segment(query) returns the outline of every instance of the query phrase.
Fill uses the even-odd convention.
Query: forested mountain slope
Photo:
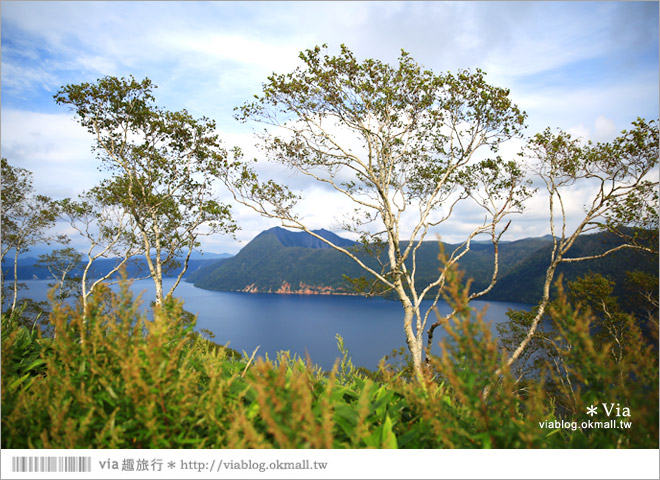
[[[214,290],[271,293],[305,293],[338,294],[355,293],[344,277],[365,277],[364,271],[351,259],[304,232],[293,232],[277,227],[260,233],[234,257],[210,263],[187,277],[197,287]],[[535,303],[539,298],[552,246],[551,236],[500,243],[500,279],[485,299],[529,303]],[[639,270],[658,275],[658,264],[648,256],[629,250],[623,250],[601,259],[560,265],[558,272],[567,280],[572,280],[589,272],[597,272],[609,277],[616,282],[615,294],[623,293],[626,271]],[[493,270],[493,245],[488,243],[473,243],[470,252],[460,260],[460,268],[465,271],[466,278],[473,279],[472,290],[482,289],[489,283]],[[618,238],[607,232],[579,237],[568,256],[575,257],[597,254],[621,243]],[[439,244],[429,240],[418,249],[417,281],[420,286],[432,281],[440,266],[438,258]],[[354,243],[324,230],[316,232],[349,247]],[[372,267],[376,266],[375,260],[360,253],[360,258]],[[445,253],[450,253],[457,245],[444,244]]]

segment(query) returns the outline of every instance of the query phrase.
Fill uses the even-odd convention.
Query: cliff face
[[[211,266],[192,278],[195,286],[212,290],[229,291],[240,291],[256,293],[313,294],[346,294],[349,290],[343,275],[358,277],[364,275],[360,267],[345,255],[331,248],[327,248],[327,244],[308,234],[299,232],[292,232],[282,229],[272,229],[259,234],[235,256]],[[354,244],[349,240],[343,239],[327,231],[320,230],[316,233],[340,245],[347,246]]]
[[[278,229],[272,229],[259,234],[234,257],[216,262],[192,276],[195,286],[212,290],[259,293],[334,295],[355,294],[345,277],[358,279],[368,277],[358,264],[347,256],[331,248],[317,238],[310,235]],[[552,245],[551,239],[543,237],[525,239],[502,243],[499,251],[500,269],[497,283],[484,300],[496,300],[534,304],[538,301]],[[659,260],[631,251],[622,250],[599,260],[561,265],[557,274],[564,274],[564,281],[571,281],[592,271],[609,277],[616,282],[615,296],[625,297],[626,271],[640,270],[657,276]],[[488,286],[493,272],[493,245],[486,243],[474,243],[470,252],[462,258],[459,267],[465,271],[465,277],[473,279],[472,288],[476,292]],[[437,242],[424,242],[417,251],[416,285],[426,285],[436,280],[440,266]],[[620,241],[611,234],[599,233],[578,237],[571,251],[572,258],[596,254],[619,245]],[[377,260],[358,253],[360,260],[379,271]],[[333,233],[319,230],[318,234],[337,243],[341,241],[352,244],[348,239],[332,238]],[[452,251],[458,246],[446,244],[445,251]]]
[[[260,288],[254,283],[248,285],[239,291],[246,293],[266,293],[287,294],[310,295],[358,295],[357,293],[349,292],[341,288],[334,288],[330,286],[320,285],[309,285],[299,281],[298,287],[292,287],[288,282],[284,281],[279,288],[275,289],[269,288],[268,289]]]

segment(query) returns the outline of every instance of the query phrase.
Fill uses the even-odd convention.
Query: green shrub
[[[467,290],[456,279],[447,291],[447,298],[459,313],[444,327],[448,333],[438,356],[429,358],[423,383],[411,376],[406,362],[382,363],[378,373],[355,368],[338,337],[341,359],[331,372],[324,372],[307,362],[282,352],[275,360],[242,356],[193,331],[195,320],[184,313],[179,301],[168,299],[162,308],[154,308],[151,320],[141,313],[125,283],[117,295],[105,287],[94,294],[85,315],[79,308],[54,305],[48,320],[54,334],[46,338],[35,328],[27,328],[6,315],[2,319],[2,448],[467,448],[658,447],[658,355],[630,316],[622,348],[613,353],[611,342],[594,341],[589,312],[572,306],[563,294],[550,311],[561,368],[547,362],[539,367],[540,375],[525,377],[504,367],[506,355],[483,320],[483,313],[471,312],[466,303]],[[586,407],[604,403],[630,408],[632,428],[542,428],[545,420],[587,421]],[[496,369],[502,368],[502,374],[494,378]]]
[[[384,386],[377,387],[356,377],[346,377],[342,386],[338,386],[335,371],[323,376],[319,368],[281,354],[276,361],[258,359],[253,363],[193,332],[194,321],[179,321],[184,314],[179,302],[169,299],[162,308],[155,308],[152,321],[141,313],[125,283],[117,296],[108,289],[100,289],[92,298],[86,315],[76,308],[54,304],[49,320],[54,332],[53,338],[42,338],[37,331],[29,331],[25,327],[3,328],[2,399],[2,445],[8,448],[233,448],[276,447],[281,448],[363,446],[396,446],[391,420],[386,417],[390,394]]]
[[[620,315],[617,321],[621,330],[618,336],[605,343],[602,334],[593,328],[594,316],[591,310],[582,310],[569,305],[563,290],[559,284],[559,300],[550,308],[550,315],[558,332],[559,354],[562,360],[561,369],[547,367],[565,406],[579,419],[598,421],[630,421],[631,428],[609,428],[581,429],[566,438],[571,448],[610,448],[615,447],[658,448],[659,434],[658,359],[657,352],[658,336],[657,323],[649,326],[654,343],[649,343],[636,319],[629,315]],[[597,407],[598,415],[588,418],[584,413],[592,406]],[[624,415],[624,409],[628,409],[630,416]],[[610,408],[610,414],[606,413],[606,406]]]

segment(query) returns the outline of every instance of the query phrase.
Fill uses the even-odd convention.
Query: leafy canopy
[[[120,208],[130,215],[132,223],[128,230],[136,230],[149,266],[150,273],[156,283],[157,304],[162,301],[161,288],[163,269],[180,267],[177,259],[181,251],[186,252],[186,261],[180,271],[178,281],[187,270],[187,262],[193,249],[199,246],[198,236],[219,233],[233,233],[237,227],[232,219],[229,206],[222,203],[217,198],[213,182],[227,161],[227,153],[215,131],[215,122],[205,117],[197,119],[184,110],[174,112],[155,106],[152,92],[154,87],[148,77],[139,82],[132,78],[105,77],[92,84],[88,83],[63,86],[55,96],[57,103],[71,106],[80,124],[96,137],[94,148],[103,164],[113,175],[94,190],[95,201],[107,208]]]
[[[396,67],[371,58],[361,62],[343,45],[340,55],[332,57],[324,53],[325,45],[299,54],[305,66],[287,74],[275,74],[269,77],[261,97],[240,107],[238,117],[242,121],[252,120],[279,127],[272,136],[265,136],[265,148],[272,158],[310,175],[322,170],[328,175],[316,179],[332,183],[342,169],[354,175],[351,179],[342,178],[336,185],[348,194],[358,194],[387,196],[390,189],[402,195],[405,202],[432,197],[439,204],[442,198],[437,190],[451,191],[470,176],[459,177],[457,169],[467,164],[480,146],[487,146],[496,153],[499,143],[520,134],[526,115],[516,107],[508,96],[509,90],[488,85],[483,71],[436,74],[419,66],[406,52],[402,52]],[[491,160],[483,164],[484,168],[494,168],[498,165]]]

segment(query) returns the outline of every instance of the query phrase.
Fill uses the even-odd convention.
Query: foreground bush
[[[383,365],[378,373],[355,370],[345,352],[341,364],[329,374],[283,352],[276,360],[239,358],[195,333],[179,302],[171,300],[154,310],[152,321],[142,314],[125,284],[118,295],[104,289],[93,297],[85,317],[79,309],[54,305],[49,319],[53,334],[47,338],[3,315],[2,336],[2,448],[381,448],[658,447],[658,380],[657,355],[632,323],[627,347],[614,357],[589,345],[589,314],[573,310],[564,297],[551,314],[561,328],[565,376],[573,381],[551,391],[545,386],[557,384],[551,371],[520,388],[519,378],[506,370],[495,382],[491,373],[504,364],[502,354],[487,325],[464,304],[465,292],[456,287],[449,298],[460,313],[447,327],[449,334],[440,357],[430,358],[424,382],[413,381],[404,370]],[[542,428],[540,421],[587,421],[586,407],[610,401],[632,411],[632,428]],[[574,409],[559,411],[555,406],[559,397],[572,400]]]
[[[381,399],[384,387],[376,387],[373,382],[356,379],[351,387],[336,385],[334,373],[327,376],[298,359],[282,355],[274,362],[258,359],[253,365],[246,359],[235,360],[220,348],[192,332],[193,324],[180,320],[185,315],[178,301],[170,301],[155,310],[152,321],[140,313],[126,285],[118,296],[106,289],[93,297],[86,318],[79,310],[55,305],[50,320],[54,332],[52,338],[42,338],[37,331],[17,325],[11,317],[3,317],[2,358],[2,446],[6,448],[208,448],[295,447],[396,446],[391,420],[387,419],[388,399]]]

